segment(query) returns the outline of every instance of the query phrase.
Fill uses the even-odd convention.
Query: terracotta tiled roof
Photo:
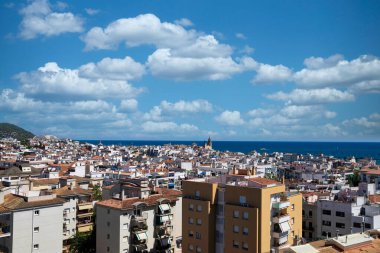
[[[30,180],[32,181],[34,186],[48,185],[53,184],[57,184],[59,183],[59,179],[57,178],[55,179],[34,179]]]
[[[177,198],[178,197],[182,195],[182,192],[180,191],[169,189],[163,188],[159,188],[158,194],[156,194],[152,195],[145,199],[135,198],[131,198],[123,200],[117,199],[110,199],[98,202],[97,201],[97,205],[113,208],[120,209],[131,209],[133,208],[133,204],[140,202],[144,203],[150,206],[156,205],[157,201],[160,199],[164,198],[168,199],[172,202],[175,202]]]
[[[250,178],[249,180],[258,184],[265,185],[279,184],[279,182],[275,180],[264,178],[256,177],[258,178]]]
[[[63,196],[80,195],[91,195],[92,193],[92,191],[90,190],[83,189],[79,187],[77,187],[70,189],[69,186],[65,186],[60,188],[52,190],[53,194],[54,193],[58,196]]]
[[[64,200],[57,198],[47,200],[43,200],[33,201],[27,202],[24,197],[19,196],[12,194],[7,194],[4,199],[4,203],[0,205],[0,212],[3,212],[2,213],[14,210],[30,208],[35,207],[40,207],[52,205],[56,205],[63,204]]]

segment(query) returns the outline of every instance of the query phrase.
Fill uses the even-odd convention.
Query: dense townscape
[[[309,154],[251,152],[247,154],[213,150],[211,138],[202,146],[168,145],[158,146],[105,146],[101,142],[97,145],[49,136],[33,137],[26,145],[12,138],[3,138],[0,142],[0,227],[0,252],[9,252],[93,252],[238,252],[242,250],[246,252],[341,252],[345,250],[368,250],[366,252],[380,252],[380,241],[376,239],[380,232],[380,169],[372,159],[350,157],[345,159]]]

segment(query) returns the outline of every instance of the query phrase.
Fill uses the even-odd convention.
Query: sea
[[[309,154],[318,155],[323,154],[326,156],[333,156],[339,158],[346,158],[354,156],[356,158],[371,158],[377,161],[378,165],[380,162],[380,142],[304,142],[282,141],[213,141],[212,144],[214,150],[224,151],[239,152],[246,154],[254,150],[261,153],[285,152],[301,154]],[[169,144],[177,145],[175,144],[193,145],[191,144],[203,145],[205,141],[159,141],[155,140],[150,141],[146,140],[101,140],[102,145],[141,146],[149,145],[154,146]],[[100,140],[79,140],[84,143],[99,144]]]

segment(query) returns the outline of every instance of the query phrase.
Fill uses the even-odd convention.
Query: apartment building
[[[113,198],[101,201],[96,203],[97,247],[97,252],[102,253],[110,252],[114,253],[119,252],[140,253],[145,252],[168,253],[175,253],[175,247],[174,240],[181,236],[182,202],[181,192],[176,190],[161,188],[146,191],[148,184],[148,180],[138,180],[136,179],[122,185],[120,194],[113,195]]]
[[[68,184],[60,188],[53,190],[53,191],[57,196],[65,201],[63,205],[63,252],[69,252],[70,239],[78,232],[84,233],[92,231],[94,221],[93,214],[93,209],[92,194],[91,190],[87,190],[76,186],[75,180],[70,179],[66,179]]]
[[[285,192],[285,185],[277,181],[268,179],[251,176],[249,170],[244,174],[240,169],[237,175],[224,175],[213,177],[188,180],[183,182],[183,208],[182,233],[183,237],[182,252],[197,253],[247,252],[258,253],[277,252],[282,248],[295,244],[302,235],[302,194]]]
[[[64,201],[58,198],[53,194],[45,194],[33,192],[28,192],[25,196],[10,194],[0,196],[0,225],[1,229],[0,238],[0,252],[22,253],[29,252],[47,253],[56,252],[62,252],[62,222],[63,204]],[[4,193],[2,191],[0,195]]]

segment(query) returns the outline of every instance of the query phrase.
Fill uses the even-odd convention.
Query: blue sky
[[[329,141],[380,141],[380,1],[299,1],[295,0],[271,1],[143,1],[57,1],[35,0],[31,1],[2,1],[0,8],[0,62],[0,121],[17,124],[37,134],[49,134],[77,139],[144,139],[167,140],[203,140],[210,136],[216,140],[306,140]]]

